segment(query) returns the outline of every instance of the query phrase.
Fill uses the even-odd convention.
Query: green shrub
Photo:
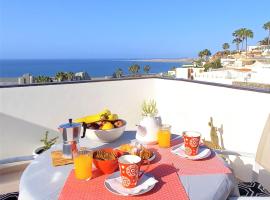
[[[216,69],[224,67],[221,65],[221,60],[219,59],[217,59],[211,62],[206,63],[203,67],[204,67],[204,71],[209,71],[209,69]]]

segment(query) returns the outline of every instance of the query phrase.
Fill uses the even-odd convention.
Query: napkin
[[[171,150],[171,152],[182,157],[184,157],[189,158],[189,156],[185,154],[184,145],[179,145],[179,146]]]
[[[151,176],[143,175],[138,182],[137,186],[133,188],[126,188],[122,186],[122,183],[121,176],[114,177],[106,179],[105,182],[110,185],[111,188],[121,194],[125,196],[138,194],[140,192],[144,190],[146,190],[150,187],[154,185],[158,182],[155,178]]]

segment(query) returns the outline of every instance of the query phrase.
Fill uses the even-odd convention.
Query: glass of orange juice
[[[77,179],[81,179],[86,180],[91,178],[92,176],[92,151],[86,149],[82,149],[73,154],[74,161],[74,165],[75,175]]]
[[[161,126],[158,132],[158,141],[159,147],[165,148],[169,148],[170,147],[171,133],[171,126],[166,124],[165,124]]]

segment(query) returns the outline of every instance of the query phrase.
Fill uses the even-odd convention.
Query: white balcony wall
[[[66,123],[69,118],[76,118],[99,112],[105,108],[109,108],[113,112],[117,114],[128,121],[127,130],[134,129],[136,124],[140,121],[140,106],[143,100],[147,98],[154,98],[155,94],[154,87],[155,82],[151,79],[141,79],[139,80],[117,81],[96,82],[73,84],[68,84],[41,86],[2,88],[0,90],[0,159],[24,155],[31,155],[34,148],[40,146],[40,140],[46,130],[49,130],[52,136],[58,135],[57,128],[61,123]]]
[[[193,130],[200,131],[205,138],[209,140],[210,134],[210,128],[207,124],[212,116],[214,120],[214,125],[219,127],[223,123],[223,137],[226,150],[227,149],[253,153],[255,154],[263,128],[270,113],[270,94],[229,88],[195,83],[191,82],[168,80],[160,80],[155,80],[155,85],[157,93],[156,99],[158,100],[158,104],[162,118],[163,116],[163,122],[172,124],[174,132],[181,133],[185,130]]]
[[[1,88],[0,91],[0,159],[23,155],[29,155],[35,147],[40,145],[39,141],[45,130],[49,130],[52,134],[57,134],[57,128],[59,124],[66,122],[68,118],[75,118],[98,112],[104,108],[108,108],[128,121],[127,130],[135,129],[135,124],[139,122],[141,117],[140,112],[141,104],[144,99],[153,98],[157,101],[159,110],[164,122],[172,125],[174,133],[181,134],[183,130],[196,130],[202,132],[204,137],[209,138],[209,128],[208,123],[211,116],[214,118],[214,124],[218,126],[223,123],[224,131],[224,144],[227,149],[255,153],[262,131],[270,110],[270,94],[234,89],[191,82],[160,79],[140,79],[136,80],[111,81],[41,86]]]
[[[235,89],[208,85],[182,81],[164,80],[157,80],[155,85],[157,93],[156,97],[161,115],[164,123],[168,123],[172,124],[173,132],[181,134],[185,130],[195,130],[201,132],[206,139],[210,139],[210,128],[208,124],[210,117],[213,117],[215,126],[220,127],[223,123],[223,133],[224,145],[226,149],[237,151],[247,152],[255,154],[264,127],[270,111],[270,94]],[[241,180],[246,181],[252,181],[254,177],[258,177],[258,181],[264,184],[266,188],[270,189],[270,175],[264,170],[254,173],[253,169],[254,163],[254,159],[249,159],[244,157],[234,156],[230,156],[230,164],[237,177]]]

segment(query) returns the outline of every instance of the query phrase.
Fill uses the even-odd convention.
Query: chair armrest
[[[255,158],[255,154],[251,153],[243,152],[234,151],[230,150],[213,150],[218,154],[226,155],[241,156],[251,158]]]
[[[10,158],[2,159],[1,158],[0,163],[1,165],[6,164],[14,163],[16,162],[29,161],[34,159],[33,155],[31,155],[27,156],[13,157]]]

